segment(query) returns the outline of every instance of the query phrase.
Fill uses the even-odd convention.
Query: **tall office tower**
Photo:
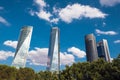
[[[56,71],[59,75],[60,65],[60,58],[59,45],[59,31],[58,27],[53,27],[51,31],[50,38],[49,50],[48,55],[47,68],[45,68],[49,71],[53,72]]]
[[[98,59],[98,56],[96,44],[96,40],[93,34],[89,34],[85,36],[85,40],[86,50],[87,57],[87,61],[91,62]]]
[[[18,42],[15,54],[14,59],[12,63],[12,66],[16,66],[14,67],[19,68],[21,67],[24,68],[26,63],[26,59],[28,52],[31,39],[32,32],[33,28],[32,26],[26,26],[28,27],[23,27],[21,30],[21,32]]]
[[[103,40],[97,43],[98,56],[99,57],[104,59],[105,61],[110,62],[111,62],[110,54],[108,44],[106,39],[103,39]]]

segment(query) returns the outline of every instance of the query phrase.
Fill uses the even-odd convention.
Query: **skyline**
[[[69,0],[61,1],[53,0],[55,1],[39,0],[31,0],[27,1],[19,0],[12,0],[10,1],[0,0],[0,64],[4,64],[11,65],[15,51],[19,34],[20,32],[21,27],[28,25],[33,26],[33,32],[31,42],[28,59],[27,62],[26,66],[32,68],[37,71],[42,70],[46,70],[47,57],[49,44],[49,40],[51,27],[57,26],[60,30],[60,45],[61,69],[63,69],[66,64],[70,65],[74,62],[81,62],[86,61],[86,57],[85,46],[84,36],[87,34],[93,33],[96,37],[96,42],[97,42],[103,39],[107,39],[108,41],[109,46],[110,54],[112,58],[116,58],[119,53],[120,53],[119,48],[120,50],[120,21],[119,23],[120,16],[119,12],[120,8],[120,0],[111,1],[107,0],[95,0],[97,1],[91,0]],[[37,58],[38,60],[35,59]]]

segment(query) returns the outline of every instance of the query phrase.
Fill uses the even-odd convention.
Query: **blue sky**
[[[10,0],[12,1],[6,0],[0,0],[0,64],[4,64],[11,65],[15,51],[15,50],[17,43],[18,38],[20,33],[20,29],[24,26],[28,25],[33,26],[33,32],[28,57],[26,66],[32,68],[37,71],[46,69],[46,64],[48,51],[49,43],[50,32],[51,28],[56,26],[60,28],[60,43],[61,69],[64,69],[65,64],[66,65],[70,65],[74,62],[85,62],[86,60],[85,44],[84,40],[84,36],[87,34],[92,33],[96,36],[96,40],[97,42],[103,39],[107,39],[108,41],[110,52],[111,58],[116,58],[117,56],[120,52],[120,20],[119,22],[120,16],[120,0],[60,0]]]

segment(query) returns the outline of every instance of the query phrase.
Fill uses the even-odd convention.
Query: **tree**
[[[33,70],[30,68],[20,68],[17,73],[17,77],[16,80],[35,80],[35,74],[34,70]]]
[[[16,75],[17,69],[13,67],[10,67],[6,65],[0,65],[0,80],[16,80]]]
[[[0,65],[0,80],[109,80],[107,79],[112,80],[120,80],[120,54],[118,57],[114,59],[111,63],[107,62],[102,59],[98,59],[97,61],[94,61],[90,63],[91,62],[82,62],[74,63],[70,66],[66,65],[66,68],[64,70],[60,71],[60,77],[59,74],[57,74],[57,72],[44,71],[34,72],[34,70],[30,68],[23,68],[17,69],[14,67],[12,67],[4,65]]]

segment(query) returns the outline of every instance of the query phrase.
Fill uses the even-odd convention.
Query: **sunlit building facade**
[[[110,62],[111,62],[111,59],[109,50],[108,43],[106,39],[103,39],[103,40],[97,43],[97,45],[98,57],[103,58],[105,61]]]
[[[53,72],[55,71],[59,73],[60,67],[60,59],[59,46],[59,28],[58,27],[54,27],[51,29],[50,40],[49,48],[48,57],[47,66],[47,70]]]
[[[21,30],[21,31],[18,42],[16,50],[12,64],[12,66],[16,66],[14,67],[19,68],[21,67],[24,68],[26,63],[26,59],[27,57],[30,44],[32,33],[33,27],[31,26],[25,26],[27,27],[23,27]]]
[[[98,55],[97,51],[96,42],[95,36],[93,34],[89,34],[85,36],[85,43],[86,49],[87,61],[91,62],[94,61],[98,59]]]

